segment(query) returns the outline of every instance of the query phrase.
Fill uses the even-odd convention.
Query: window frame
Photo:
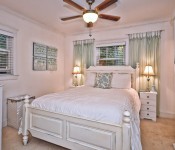
[[[96,48],[100,47],[111,46],[116,46],[125,44],[125,65],[128,65],[129,59],[129,55],[128,57],[129,53],[129,39],[127,38],[123,38],[125,39],[118,40],[114,40],[104,41],[100,41],[95,44],[95,50],[94,54],[95,54],[94,60],[94,64],[97,65],[97,59],[98,51],[97,53],[98,49]]]
[[[17,63],[17,58],[16,54],[17,54],[16,50],[17,36],[17,30],[15,29],[13,29],[9,27],[2,25],[0,25],[0,33],[5,35],[13,37],[13,49],[12,53],[13,57],[13,74],[0,74],[0,81],[7,80],[14,80],[18,79],[19,74],[18,76],[17,74],[17,68],[16,61]]]

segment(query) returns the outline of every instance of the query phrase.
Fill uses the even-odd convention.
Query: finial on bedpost
[[[22,128],[23,140],[23,144],[26,145],[27,145],[28,139],[28,114],[29,100],[30,97],[27,95],[23,98],[25,98],[23,108],[23,113],[22,124]]]
[[[29,104],[29,97],[30,99],[29,95],[27,95],[23,98],[25,98],[24,103],[25,104]]]
[[[131,132],[130,117],[130,112],[129,111],[125,111],[123,114],[123,149],[121,150],[130,150],[131,148]]]

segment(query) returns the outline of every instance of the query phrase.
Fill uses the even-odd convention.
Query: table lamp
[[[147,91],[150,91],[149,88],[150,75],[151,76],[155,75],[154,74],[154,72],[152,66],[148,65],[146,67],[145,65],[144,73],[143,74],[147,76],[147,83],[148,81]]]
[[[74,82],[74,86],[78,86],[77,75],[80,74],[80,67],[79,66],[75,66],[73,69],[73,70],[72,74],[76,76],[75,77],[76,81]]]

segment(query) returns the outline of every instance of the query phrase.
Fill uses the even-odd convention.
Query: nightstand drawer
[[[140,98],[142,99],[146,99],[151,100],[152,99],[156,99],[156,95],[158,94],[149,93],[151,92],[148,93],[144,92],[145,93],[140,92]]]
[[[154,119],[156,118],[156,113],[154,112],[145,111],[141,111],[140,116],[141,114],[141,118]]]
[[[156,112],[156,106],[146,105],[142,105],[141,107],[141,111],[147,111]]]
[[[154,100],[149,100],[141,99],[141,104],[145,105],[149,105],[156,106],[156,100],[152,101]]]

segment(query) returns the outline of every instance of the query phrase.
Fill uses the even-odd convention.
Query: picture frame
[[[57,48],[52,47],[44,45],[39,43],[33,42],[33,70],[36,71],[56,71],[57,69]]]

